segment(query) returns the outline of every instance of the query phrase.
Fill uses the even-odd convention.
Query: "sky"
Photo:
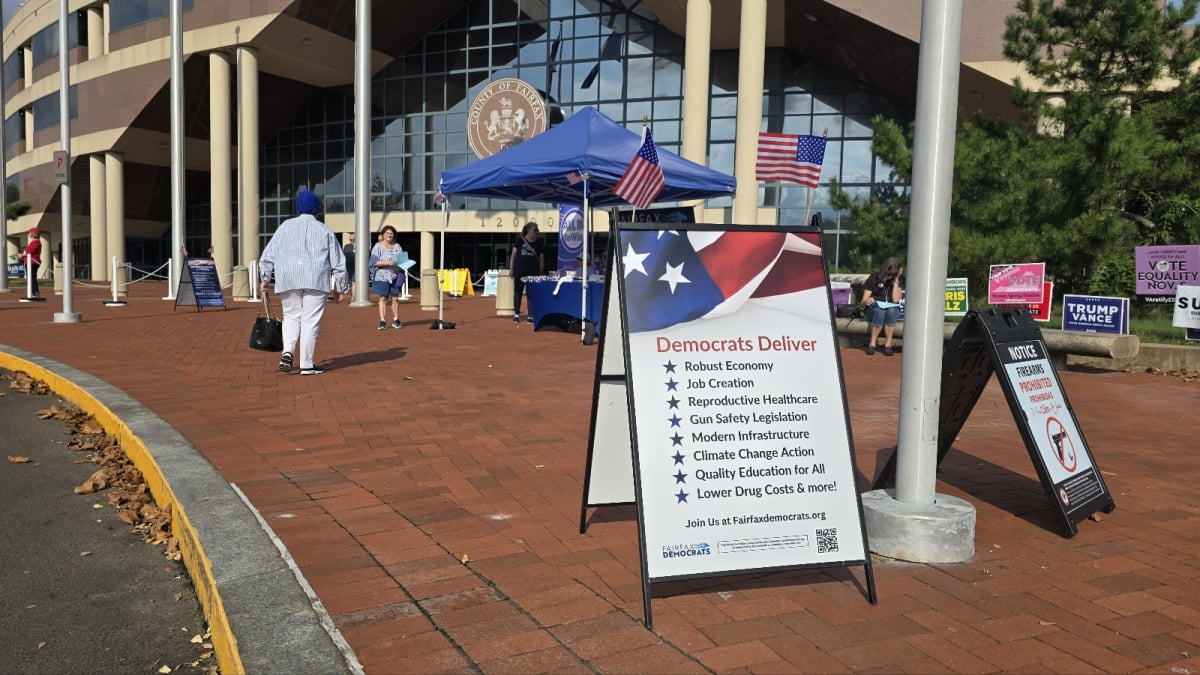
[[[5,25],[7,25],[9,19],[15,12],[18,7],[22,5],[24,0],[3,0],[3,20]]]

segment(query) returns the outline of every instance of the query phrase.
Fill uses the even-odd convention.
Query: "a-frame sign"
[[[213,259],[187,258],[181,268],[175,307],[184,306],[195,306],[199,312],[205,307],[220,307],[228,309],[225,303],[217,271]]]
[[[1115,504],[1092,455],[1050,358],[1039,327],[1025,309],[997,308],[984,311],[973,310],[968,313],[951,338],[944,352],[938,436],[938,465],[943,460],[995,371],[1026,448],[1066,538],[1077,534],[1076,524],[1099,510],[1108,513],[1115,509]],[[896,456],[894,450],[873,488],[881,489],[894,482]]]
[[[652,628],[650,584],[672,580],[813,567],[864,566],[870,603],[877,601],[862,512],[838,344],[819,228],[786,226],[620,224],[612,239],[603,334],[598,360],[581,525],[585,530],[587,507],[632,502],[637,505],[646,626]]]

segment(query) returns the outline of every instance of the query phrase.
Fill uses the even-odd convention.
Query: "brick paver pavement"
[[[655,631],[643,627],[636,512],[631,506],[596,509],[586,535],[578,532],[596,348],[558,331],[537,331],[495,314],[493,298],[446,299],[446,320],[458,322],[455,331],[427,330],[436,313],[421,311],[415,299],[403,307],[404,330],[377,331],[374,308],[329,307],[317,354],[329,371],[317,377],[278,374],[275,355],[247,349],[255,305],[230,301],[230,310],[172,308],[161,283],[135,284],[128,306],[105,308],[101,290],[79,289],[73,302],[82,324],[53,324],[62,300],[22,305],[18,292],[0,296],[0,342],[46,356],[102,378],[139,400],[175,427],[254,503],[287,546],[368,673],[433,672],[1117,672],[1200,673],[1200,512],[1195,497],[1200,481],[1197,442],[1200,384],[1143,373],[1062,372],[1064,386],[1117,504],[1116,512],[1082,523],[1074,539],[1062,538],[997,384],[989,385],[939,474],[938,491],[965,499],[977,507],[976,556],[962,564],[926,565],[876,559],[879,605],[868,604],[861,568],[780,572],[654,585]],[[861,488],[866,490],[895,440],[900,359],[846,350],[843,358]]]

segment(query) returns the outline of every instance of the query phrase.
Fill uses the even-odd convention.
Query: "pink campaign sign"
[[[990,266],[988,288],[988,302],[993,305],[1028,304],[1036,304],[1042,301],[1045,272],[1045,263],[1021,263],[1023,264],[995,265]]]

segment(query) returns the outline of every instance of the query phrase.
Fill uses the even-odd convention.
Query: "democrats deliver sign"
[[[1068,330],[1098,333],[1129,334],[1129,298],[1074,295],[1064,295],[1063,306],[1063,330]]]

